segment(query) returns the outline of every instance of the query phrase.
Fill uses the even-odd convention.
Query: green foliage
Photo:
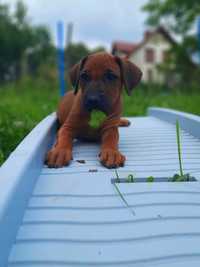
[[[193,113],[200,116],[200,99],[199,88],[186,87],[176,88],[171,89],[171,90],[153,85],[149,86],[140,85],[140,87],[136,88],[131,97],[124,93],[123,104],[124,108],[123,109],[123,116],[138,116],[145,115],[148,107],[153,106],[169,108],[176,109],[182,111]]]
[[[193,178],[190,174],[182,174],[184,175],[175,174],[173,177],[169,178],[169,182],[187,182],[193,180],[194,180],[194,176]]]
[[[135,214],[131,207],[130,207],[128,203],[121,192],[117,184],[115,183],[114,182],[114,186],[119,196],[126,206],[131,212],[135,217]]]
[[[135,179],[133,175],[131,174],[129,174],[127,178],[127,182],[130,183],[136,182],[135,181]]]
[[[178,154],[179,160],[180,176],[183,176],[182,160],[181,147],[180,132],[180,130],[179,122],[177,119],[176,124],[176,128],[177,144]]]
[[[45,81],[41,80],[36,80],[34,81],[27,78],[15,84],[14,84],[0,88],[1,101],[0,104],[0,165],[16,147],[19,143],[30,131],[41,120],[50,113],[55,110],[58,100],[58,91]]]
[[[143,8],[144,11],[148,12],[147,24],[154,26],[163,25],[170,33],[174,34],[179,35],[181,41],[173,45],[169,52],[170,58],[164,62],[161,67],[166,73],[176,73],[177,77],[177,83],[181,84],[190,85],[194,83],[199,84],[200,80],[200,68],[193,63],[191,58],[193,54],[197,53],[199,49],[198,44],[197,35],[193,33],[195,23],[197,17],[200,13],[200,0],[190,0],[192,1],[184,0],[149,0],[147,4]]]
[[[1,87],[0,88],[0,94],[1,98],[0,107],[0,153],[1,162],[7,158],[8,156],[22,139],[35,125],[47,115],[57,108],[58,98],[58,86],[55,82],[52,86],[52,81],[48,79],[34,79],[24,78],[23,80],[16,83]],[[173,89],[173,91],[163,91],[163,89],[155,86],[150,87],[141,85],[139,88],[138,87],[130,98],[124,93],[124,116],[138,116],[145,115],[148,106],[154,106],[171,108],[200,115],[200,98],[199,89],[190,88],[189,92],[186,90]]]
[[[27,20],[26,16],[27,12],[27,8],[22,1],[17,1],[15,9],[14,19],[15,18],[17,24],[21,27],[23,27],[26,23],[27,25]]]
[[[67,48],[65,52],[66,56],[66,60],[68,64],[67,68],[68,67],[71,67],[81,60],[82,58],[86,57],[89,53],[89,49],[82,43],[79,43],[75,44],[70,44]]]
[[[147,176],[147,182],[152,183],[150,182],[154,182],[155,178],[153,176],[149,176],[148,178]]]
[[[39,74],[40,68],[38,67],[45,65],[46,69],[49,66],[54,67],[56,64],[56,51],[55,47],[51,44],[51,40],[50,35],[46,27],[42,26],[38,26],[32,29],[32,47],[31,47],[26,51],[27,55],[27,62],[28,72],[33,75]]]
[[[4,154],[2,150],[0,150],[0,166],[4,161]]]
[[[114,186],[119,196],[126,206],[131,212],[135,217],[135,213],[129,205],[125,198],[124,197],[117,184],[118,183],[113,183]],[[117,170],[115,170],[116,178],[118,181],[120,180]]]
[[[196,18],[200,13],[200,4],[199,0],[189,0],[191,1],[185,0],[149,0],[147,4],[142,8],[150,14],[148,18],[147,23],[153,26],[160,24],[164,24],[170,29],[179,34],[183,35],[190,31],[194,24],[194,22]]]
[[[0,82],[7,80],[13,80],[18,79],[21,75],[23,71],[32,73],[34,64],[34,71],[42,63],[44,63],[47,59],[47,58],[51,57],[53,52],[55,52],[51,43],[49,31],[45,27],[39,26],[33,26],[28,22],[27,15],[27,11],[26,7],[22,1],[17,1],[15,8],[14,13],[11,13],[8,5],[0,3],[0,42],[1,46],[0,53]]]
[[[106,117],[106,114],[101,111],[95,110],[94,109],[91,113],[90,122],[89,120],[89,125],[93,128],[97,129],[102,124]]]
[[[176,122],[176,132],[177,146],[178,152],[179,164],[180,174],[174,174],[174,176],[170,178],[169,179],[170,182],[186,182],[191,180],[195,180],[194,179],[190,174],[184,174],[183,172],[182,161],[181,146],[180,131],[180,127],[178,119]]]
[[[190,174],[184,174],[183,172],[182,161],[181,146],[180,131],[180,127],[178,119],[176,122],[176,132],[177,144],[178,154],[179,162],[180,174],[174,174],[174,176],[170,178],[169,179],[170,182],[186,182],[192,180],[194,180],[194,176],[193,178]]]
[[[85,44],[81,43],[77,43],[75,44],[70,44],[67,48],[65,52],[66,56],[67,69],[68,68],[69,68],[76,64],[78,62],[83,58],[87,56],[88,54],[92,54],[98,52],[105,51],[105,48],[103,47],[97,47],[94,49],[89,49]]]

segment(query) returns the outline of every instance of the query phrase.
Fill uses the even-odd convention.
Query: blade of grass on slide
[[[115,183],[114,182],[114,186],[116,190],[118,193],[118,194],[127,207],[131,212],[135,217],[135,213],[129,205],[128,203],[122,194],[119,188],[118,189],[118,185]]]
[[[180,127],[178,119],[176,122],[176,132],[177,140],[178,154],[179,160],[180,174],[181,176],[185,175],[183,173],[182,163],[181,148],[180,133]]]

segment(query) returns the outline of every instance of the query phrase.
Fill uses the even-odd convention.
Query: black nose
[[[99,97],[97,96],[91,95],[93,96],[88,96],[86,100],[86,106],[88,110],[91,110],[99,107],[100,101]]]

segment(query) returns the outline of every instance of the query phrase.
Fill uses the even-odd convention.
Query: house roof
[[[132,43],[121,41],[115,41],[117,42],[113,42],[112,47],[112,52],[113,54],[116,50],[121,52],[125,54],[127,56],[128,56],[133,53],[136,48],[137,48],[138,44]]]
[[[128,57],[146,44],[155,34],[159,33],[164,36],[164,38],[170,42],[171,44],[175,44],[176,43],[175,41],[165,29],[161,26],[156,29],[157,30],[151,31],[148,30],[144,33],[144,37],[142,41],[138,43],[130,43],[121,41],[117,41],[113,42],[112,47],[112,52],[114,55],[116,51],[122,52],[123,53]]]

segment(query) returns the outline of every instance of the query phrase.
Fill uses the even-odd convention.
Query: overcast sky
[[[28,16],[30,17],[33,24],[39,24],[41,23],[47,25],[50,29],[53,36],[55,37],[56,24],[58,20],[63,20],[66,24],[73,21],[74,27],[73,36],[72,40],[75,42],[84,41],[88,46],[93,47],[102,45],[110,49],[112,42],[116,40],[123,40],[133,42],[137,42],[141,40],[145,26],[144,22],[146,17],[145,13],[141,11],[141,7],[149,0],[133,0],[135,1],[127,0],[24,0],[24,1],[28,7]],[[0,0],[0,2],[6,2],[12,5],[17,1],[15,0]]]

